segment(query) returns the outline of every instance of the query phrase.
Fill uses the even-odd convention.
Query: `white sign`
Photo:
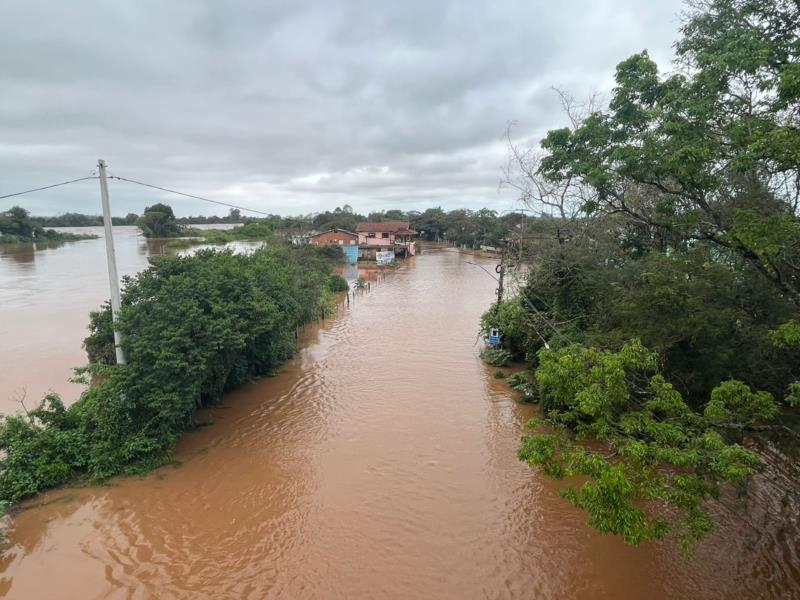
[[[376,260],[377,264],[392,264],[395,260],[395,255],[393,251],[376,251]]]

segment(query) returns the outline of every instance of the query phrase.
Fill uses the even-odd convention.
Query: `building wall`
[[[389,233],[387,238],[382,237],[382,232],[376,232],[374,237],[369,237],[368,232],[358,233],[358,243],[362,245],[393,245],[395,238],[395,233]]]
[[[340,231],[328,231],[315,235],[310,239],[310,243],[317,245],[327,245],[331,244],[346,245],[356,245],[358,240],[358,236]]]

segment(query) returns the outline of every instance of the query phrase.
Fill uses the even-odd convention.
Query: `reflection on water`
[[[37,254],[47,250],[51,250],[59,248],[69,242],[57,241],[48,241],[46,242],[36,242],[13,244],[0,244],[0,263],[5,260],[15,262],[22,266],[29,265],[35,262]]]
[[[800,583],[796,551],[785,547],[798,537],[790,516],[781,530],[768,516],[774,505],[756,495],[753,518],[760,534],[754,538],[751,525],[730,514],[717,534],[700,545],[694,562],[683,561],[668,543],[635,548],[586,528],[584,515],[556,496],[556,487],[520,463],[515,455],[522,426],[534,408],[517,404],[502,381],[480,362],[475,341],[478,317],[491,300],[495,283],[454,251],[421,255],[383,276],[371,268],[355,272],[372,281],[371,291],[341,307],[338,318],[302,332],[304,349],[275,376],[244,387],[226,396],[223,405],[208,412],[213,425],[186,435],[177,448],[178,464],[142,478],[119,479],[109,486],[53,491],[16,516],[0,567],[0,593],[10,598],[419,598],[570,598],[585,599],[650,598],[793,598]]]

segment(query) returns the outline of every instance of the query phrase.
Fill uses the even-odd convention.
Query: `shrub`
[[[713,428],[718,419],[746,425],[770,419],[776,414],[776,406],[770,394],[754,393],[739,381],[722,382],[713,392],[705,414],[694,411],[659,372],[659,357],[636,340],[626,343],[618,353],[577,345],[539,352],[539,364],[535,376],[545,422],[553,427],[553,432],[537,432],[524,437],[519,457],[555,479],[580,477],[585,481],[579,486],[570,485],[560,492],[566,499],[589,513],[589,523],[600,531],[619,534],[631,545],[663,537],[672,530],[687,551],[715,526],[704,501],[719,496],[722,483],[740,483],[752,474],[759,460],[753,452],[726,440]],[[601,442],[605,447],[587,446],[583,440]]]
[[[524,402],[534,403],[538,402],[538,392],[533,375],[530,371],[520,371],[510,375],[507,381],[510,387],[521,394]]]
[[[512,353],[502,348],[486,348],[481,353],[482,360],[491,366],[496,367],[501,367],[507,365],[513,358]]]
[[[108,303],[91,315],[90,334],[84,343],[91,360],[104,377],[67,409],[55,395],[48,396],[38,408],[25,415],[5,416],[0,424],[0,500],[13,502],[78,475],[99,480],[119,473],[143,471],[167,461],[174,444],[185,430],[194,427],[195,408],[217,401],[221,394],[247,380],[269,374],[295,352],[295,329],[303,323],[317,319],[331,301],[331,260],[311,246],[294,249],[273,247],[245,255],[205,250],[190,257],[161,257],[152,259],[150,268],[125,281],[119,325],[127,360],[126,365],[114,365],[113,331]]]
[[[335,293],[349,291],[349,283],[345,278],[338,274],[330,274],[329,283],[329,289]]]

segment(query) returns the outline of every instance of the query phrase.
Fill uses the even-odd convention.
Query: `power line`
[[[11,197],[18,196],[61,186],[90,179],[97,179],[97,176],[89,176],[80,178],[58,183],[41,187],[13,193],[0,196],[0,200]]]
[[[246,211],[266,216],[272,216],[268,213],[250,208],[243,207],[220,201],[182,192],[175,190],[126,178],[118,176],[110,175],[109,178],[124,181],[146,187],[190,198],[208,202],[228,207]]]

